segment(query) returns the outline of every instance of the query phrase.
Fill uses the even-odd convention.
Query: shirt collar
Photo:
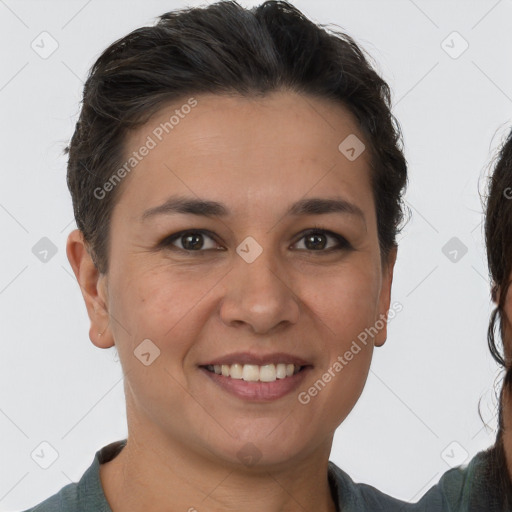
[[[87,508],[81,507],[78,512],[86,512],[89,510],[95,510],[98,512],[112,512],[105,496],[100,477],[100,464],[108,462],[117,456],[126,445],[128,439],[123,439],[106,445],[96,452],[93,462],[83,475],[78,484],[78,489],[79,503],[87,504]],[[338,512],[342,510],[341,495],[353,494],[353,489],[348,488],[356,486],[346,474],[332,462],[328,462],[328,479],[332,497],[337,507]]]

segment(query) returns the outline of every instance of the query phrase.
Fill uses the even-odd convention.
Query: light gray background
[[[445,470],[493,443],[496,407],[494,389],[499,373],[486,348],[486,329],[490,306],[482,231],[482,208],[478,191],[485,188],[485,176],[491,156],[512,123],[512,0],[490,1],[385,1],[295,0],[295,4],[317,23],[336,23],[356,39],[374,58],[393,91],[395,112],[403,128],[411,179],[406,199],[414,215],[401,236],[393,296],[405,309],[391,322],[386,346],[377,349],[367,386],[359,403],[337,432],[331,458],[357,481],[366,482],[404,500],[416,500]],[[169,10],[205,3],[194,1],[46,1],[0,0],[0,128],[1,150],[0,227],[1,236],[0,298],[2,349],[0,361],[0,510],[15,511],[31,506],[81,477],[99,447],[126,436],[124,401],[120,368],[113,350],[98,350],[88,339],[89,324],[82,298],[65,254],[66,236],[75,227],[65,179],[66,159],[61,153],[74,128],[85,75],[101,51],[111,42]],[[30,456],[44,440],[58,451],[59,458],[45,471]],[[60,45],[54,53],[44,60],[31,48],[46,30]],[[57,253],[44,264],[32,253],[32,246],[46,236],[57,246]],[[467,253],[453,263],[441,250],[453,236],[467,247]],[[465,42],[452,32],[457,31],[470,47],[456,59]],[[490,427],[486,429],[478,414],[479,400],[483,417]],[[242,6],[258,5],[260,1],[241,0]]]

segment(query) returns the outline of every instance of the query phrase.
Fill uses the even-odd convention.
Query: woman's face
[[[101,338],[92,337],[99,346],[116,345],[124,371],[130,436],[167,443],[186,452],[230,464],[251,461],[270,464],[298,460],[318,450],[329,450],[333,432],[355,405],[366,381],[374,344],[381,345],[386,337],[384,315],[388,311],[394,252],[387,267],[381,265],[375,209],[370,181],[369,152],[361,146],[362,136],[349,112],[342,106],[312,97],[282,92],[258,100],[214,95],[197,96],[192,109],[175,105],[164,109],[127,139],[126,155],[147,153],[124,179],[122,193],[112,215],[108,273],[100,277],[98,289],[110,316],[108,328]],[[162,129],[177,109],[181,113],[170,128]],[[92,331],[103,331],[105,326],[93,319]]]
[[[501,316],[500,316],[502,335],[504,347],[504,353],[505,357],[508,361],[512,360],[512,342],[511,344],[512,336],[512,285],[508,287],[506,296],[503,307],[503,312]],[[509,281],[512,281],[512,272],[509,276]],[[499,300],[499,294],[495,302],[497,304]]]

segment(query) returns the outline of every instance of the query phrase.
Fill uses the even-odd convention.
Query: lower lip
[[[218,385],[226,391],[240,398],[251,401],[271,401],[276,400],[294,391],[301,384],[311,367],[304,367],[301,371],[289,377],[271,382],[249,382],[242,379],[235,379],[214,373],[209,371],[205,368],[200,368],[214,383]]]

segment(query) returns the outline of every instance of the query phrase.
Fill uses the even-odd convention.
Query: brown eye
[[[313,250],[324,249],[327,244],[327,238],[325,234],[321,233],[321,234],[317,233],[313,233],[305,236],[305,245],[307,249]]]
[[[189,230],[176,233],[168,237],[161,242],[160,246],[168,248],[172,246],[177,249],[190,252],[203,252],[206,250],[219,249],[219,245],[215,241],[212,236],[201,230]]]
[[[323,229],[313,229],[302,234],[302,237],[297,244],[304,239],[304,249],[313,252],[328,252],[336,250],[351,249],[352,247],[348,241],[342,236]],[[329,240],[334,240],[334,244],[329,245]]]
[[[182,245],[185,250],[197,250],[202,248],[204,244],[203,235],[201,234],[194,233],[190,234],[184,235],[180,238]]]

